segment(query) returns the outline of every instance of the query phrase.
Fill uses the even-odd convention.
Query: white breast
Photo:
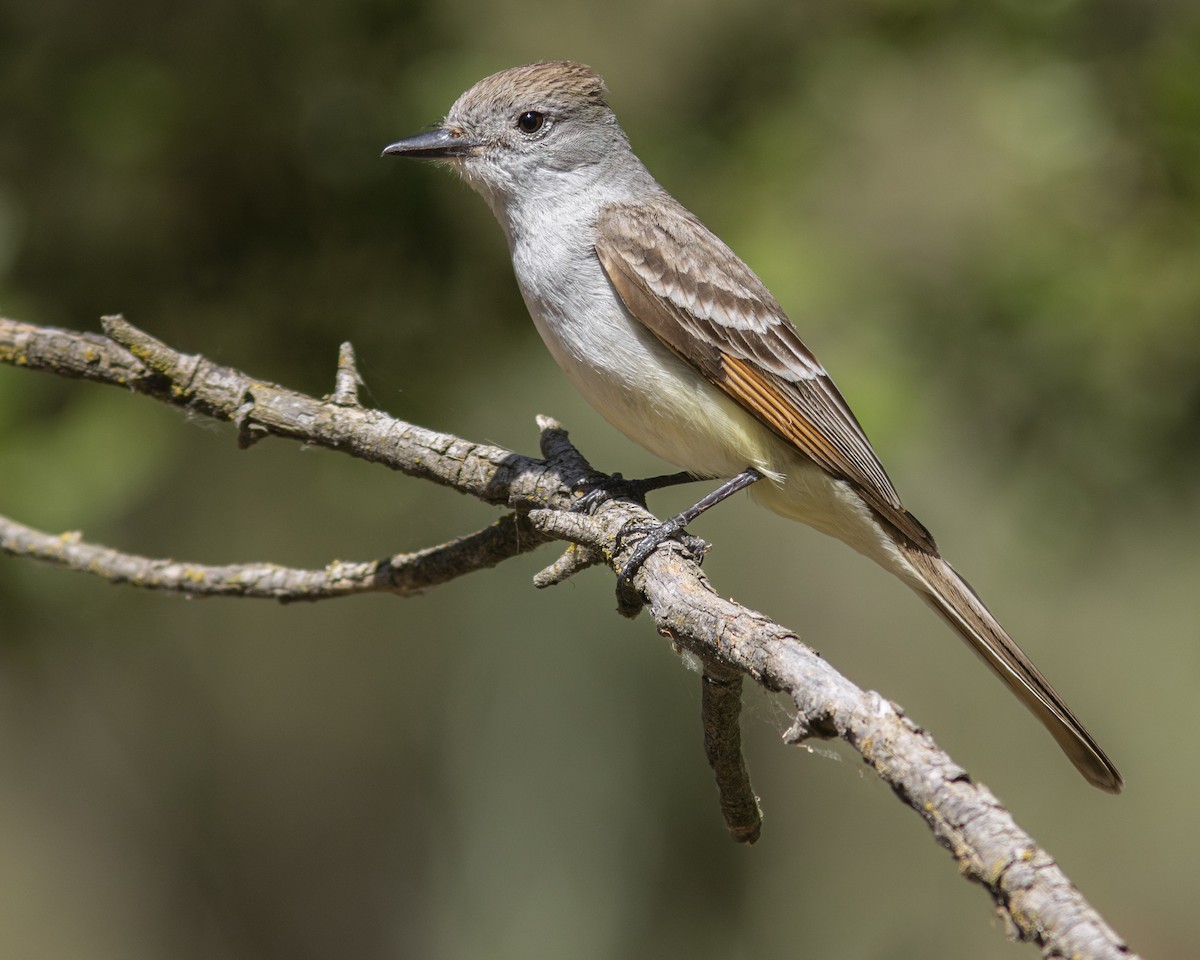
[[[776,457],[771,449],[777,445],[769,431],[661,343],[627,311],[593,252],[590,228],[573,227],[549,215],[536,224],[526,222],[512,248],[514,268],[523,297],[538,330],[554,358],[580,392],[597,411],[633,441],[679,467],[702,476],[731,476],[753,465],[771,470]]]

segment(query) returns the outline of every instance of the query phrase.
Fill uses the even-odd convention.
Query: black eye
[[[526,111],[519,116],[516,122],[517,126],[522,132],[531,134],[536,132],[542,128],[545,118],[542,113],[535,111]]]

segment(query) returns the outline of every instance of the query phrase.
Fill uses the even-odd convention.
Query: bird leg
[[[754,468],[749,468],[736,476],[726,481],[689,508],[659,524],[636,522],[628,523],[617,535],[622,540],[635,533],[642,533],[642,539],[620,572],[621,579],[630,581],[647,559],[661,543],[679,533],[692,521],[712,507],[761,479],[764,475]]]

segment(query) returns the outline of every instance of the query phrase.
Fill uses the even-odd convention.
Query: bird
[[[595,69],[560,59],[514,67],[484,78],[461,94],[441,123],[385,147],[384,155],[433,160],[453,168],[490,206],[507,240],[518,286],[540,336],[565,375],[597,411],[628,438],[681,470],[683,479],[722,479],[721,487],[638,544],[636,562],[712,504],[743,488],[766,508],[842,541],[905,582],[957,632],[1044,726],[1085,779],[1105,792],[1120,793],[1124,780],[1110,759],[968,584],[941,555],[931,534],[903,504],[853,411],[767,287],[731,249],[659,184],[634,152],[608,101],[605,82]]]

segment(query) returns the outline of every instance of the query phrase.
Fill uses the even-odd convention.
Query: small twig
[[[588,460],[570,442],[568,433],[556,419],[543,415],[537,415],[536,420],[539,431],[539,443],[542,454],[547,461],[555,462],[563,466],[567,472],[575,475],[574,483],[592,476],[603,476],[596,472]]]
[[[224,596],[273,599],[283,602],[307,601],[386,591],[406,597],[536,548],[548,540],[519,515],[507,515],[482,530],[437,546],[376,561],[360,562],[334,561],[321,570],[290,568],[268,563],[254,563],[217,566],[137,556],[83,541],[79,532],[49,535],[0,516],[0,553],[43,561],[97,576],[114,584],[125,583],[147,589],[180,593],[193,598]]]
[[[347,341],[340,345],[335,378],[335,389],[329,400],[340,406],[360,406],[358,391],[363,381],[357,369],[355,352],[351,343]]]
[[[701,713],[706,757],[713,771],[718,789],[722,813],[733,840],[752,845],[761,835],[762,817],[758,799],[753,791],[742,753],[739,719],[741,710],[742,673],[706,659],[702,676]]]
[[[602,553],[573,543],[561,556],[534,576],[533,583],[536,588],[543,589],[560,584],[581,571],[604,562]]]

